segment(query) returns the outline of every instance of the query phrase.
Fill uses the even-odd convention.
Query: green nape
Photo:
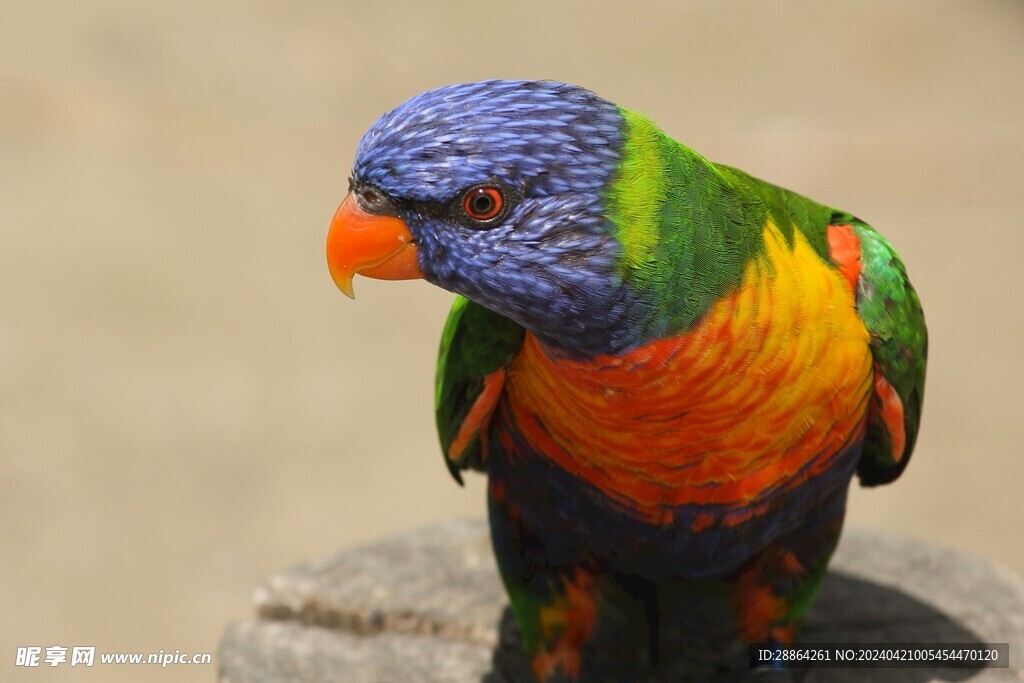
[[[622,248],[621,273],[624,281],[654,303],[658,318],[646,322],[650,330],[660,335],[684,332],[716,301],[739,286],[746,264],[763,250],[763,230],[769,216],[792,246],[795,229],[801,230],[817,253],[827,260],[827,227],[833,210],[784,189],[765,183],[739,170],[710,162],[688,147],[665,135],[652,121],[637,113],[622,109],[625,125],[622,159],[606,195],[607,212]]]

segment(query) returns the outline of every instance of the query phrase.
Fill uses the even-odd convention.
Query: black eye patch
[[[363,210],[371,214],[398,216],[411,213],[421,217],[433,218],[446,223],[455,223],[474,230],[485,230],[498,226],[522,198],[522,193],[517,189],[502,185],[495,181],[474,185],[460,192],[448,201],[427,201],[392,198],[375,186],[349,178],[349,190]]]

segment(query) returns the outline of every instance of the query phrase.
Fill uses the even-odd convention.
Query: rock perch
[[[219,680],[223,683],[517,683],[531,680],[490,548],[486,525],[480,521],[449,521],[349,550],[266,579],[255,591],[257,619],[228,625],[219,648]],[[1024,580],[977,557],[899,537],[848,528],[841,541],[824,584],[809,613],[801,638],[805,642],[884,643],[912,642],[1009,643],[1010,668],[942,669],[812,669],[793,672],[804,683],[878,681],[897,683],[1024,681]],[[705,680],[705,675],[675,670],[665,681]]]

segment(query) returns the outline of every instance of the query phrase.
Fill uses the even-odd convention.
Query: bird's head
[[[332,221],[326,249],[333,281],[351,298],[354,274],[383,279],[423,278],[509,317],[552,344],[586,353],[609,352],[632,344],[629,320],[638,317],[636,295],[624,282],[620,263],[623,249],[608,213],[609,196],[623,154],[624,111],[583,88],[560,83],[498,80],[443,87],[412,98],[378,120],[359,143],[348,195]]]

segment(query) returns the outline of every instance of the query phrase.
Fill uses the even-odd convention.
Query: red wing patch
[[[855,292],[862,268],[860,258],[860,241],[850,224],[845,225],[829,225],[827,236],[831,259],[837,266],[840,272],[850,284]]]
[[[874,393],[878,401],[873,408],[881,419],[889,433],[893,462],[898,463],[904,455],[906,441],[903,402],[895,389],[882,373],[876,363],[874,371]]]
[[[493,413],[503,389],[505,381],[506,371],[502,368],[484,377],[484,384],[483,389],[470,408],[448,450],[447,457],[452,461],[458,461],[475,436],[483,432]],[[486,449],[482,449],[481,456],[486,459]]]

